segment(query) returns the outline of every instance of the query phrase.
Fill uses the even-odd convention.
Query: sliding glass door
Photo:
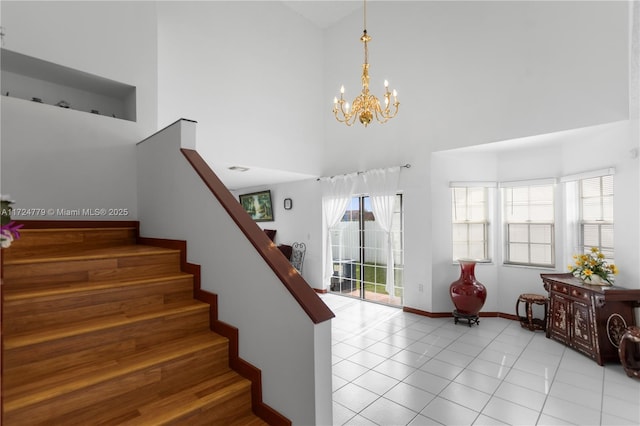
[[[331,283],[330,291],[367,300],[401,306],[403,298],[403,230],[402,195],[397,196],[392,224],[395,288],[390,295],[386,290],[386,251],[385,247],[386,235],[376,223],[369,196],[353,196],[340,223],[331,229],[332,237],[332,248],[334,272]]]

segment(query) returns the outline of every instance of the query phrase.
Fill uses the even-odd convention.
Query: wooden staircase
[[[210,331],[210,305],[193,299],[193,276],[180,270],[180,251],[136,244],[136,228],[80,228],[76,229],[30,229],[21,231],[21,238],[3,253],[2,327],[3,331],[2,368],[2,417],[4,425],[146,425],[183,424],[260,425],[267,424],[252,413],[251,382],[229,368],[229,339]]]

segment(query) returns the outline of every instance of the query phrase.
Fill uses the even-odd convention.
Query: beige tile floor
[[[452,318],[432,319],[404,312],[400,309],[327,293],[321,297],[337,316],[332,321],[333,389],[333,417],[335,425],[571,425],[640,425],[640,380],[628,378],[619,364],[609,364],[603,367],[577,352],[545,337],[544,333],[522,329],[518,322],[496,318],[482,318],[479,326],[455,325]]]

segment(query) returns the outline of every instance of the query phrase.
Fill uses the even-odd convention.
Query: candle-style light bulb
[[[397,92],[394,88],[393,93],[394,98],[397,97]]]
[[[340,89],[340,93],[343,94],[344,94],[345,90],[344,85],[342,85]]]
[[[345,104],[345,109],[347,113],[349,110],[349,104],[347,101]]]
[[[334,97],[334,102],[333,100],[335,106],[336,105],[337,105],[338,102],[337,97]]]
[[[385,78],[384,83],[384,87],[387,88],[388,88],[389,83],[388,82]]]

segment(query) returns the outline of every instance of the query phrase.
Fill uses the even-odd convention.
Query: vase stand
[[[467,320],[468,322],[468,326],[471,327],[473,323],[474,324],[479,325],[479,316],[477,315],[473,315],[465,314],[461,313],[456,310],[453,311],[454,320],[454,324],[456,324],[461,320]]]

